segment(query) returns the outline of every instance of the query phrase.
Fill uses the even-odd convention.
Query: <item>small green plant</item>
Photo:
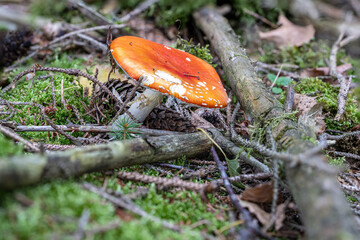
[[[213,66],[214,67],[216,67],[216,64],[213,64],[212,61],[213,57],[210,52],[208,44],[203,47],[198,44],[196,45],[192,43],[192,39],[191,39],[188,41],[178,36],[175,48],[189,53],[207,62]]]
[[[348,196],[346,197],[349,203],[357,203],[358,202],[357,198],[356,198],[353,196]]]
[[[346,158],[344,157],[333,157],[327,156],[329,160],[329,164],[333,166],[341,167],[346,161]]]
[[[269,80],[270,80],[273,84],[275,80],[275,86],[271,89],[273,93],[278,94],[282,93],[283,91],[281,87],[286,86],[288,86],[291,82],[292,81],[291,78],[287,77],[283,77],[283,76],[276,78],[276,75],[269,73],[267,76]]]
[[[141,124],[137,123],[127,115],[125,115],[119,119],[116,122],[115,120],[114,126],[111,133],[114,137],[118,140],[132,139],[133,138],[132,134],[138,134],[138,132],[133,128],[136,128],[140,126],[140,125]]]

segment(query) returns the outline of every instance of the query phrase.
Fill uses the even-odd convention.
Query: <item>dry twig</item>
[[[154,216],[150,215],[138,206],[133,203],[130,199],[126,199],[123,195],[121,198],[117,198],[107,193],[105,190],[101,189],[90,183],[85,182],[82,184],[83,188],[84,188],[90,191],[99,195],[107,200],[116,206],[119,207],[123,208],[140,216],[148,219],[155,222],[159,223],[164,227],[171,230],[179,232],[182,232],[182,229],[178,226],[168,222],[160,219]]]
[[[247,228],[245,228],[240,230],[240,235],[241,239],[254,239],[256,235],[266,239],[270,239],[266,234],[262,233],[262,232],[259,227],[257,222],[253,220],[250,214],[246,209],[242,207],[238,198],[233,191],[232,187],[229,180],[224,167],[221,162],[218,156],[214,147],[212,147],[211,150],[213,157],[216,162],[222,178],[224,182],[224,185],[228,192],[230,197],[231,201],[237,210],[238,214],[242,214]]]
[[[1,125],[0,126],[0,132],[16,141],[18,141],[24,143],[25,146],[29,147],[32,151],[36,152],[40,152],[40,149],[33,143],[23,138],[19,135],[14,132],[10,129]]]
[[[347,78],[344,75],[337,71],[336,56],[339,49],[352,41],[357,40],[360,36],[360,35],[352,35],[345,37],[345,31],[342,31],[339,36],[337,40],[333,45],[331,50],[330,57],[329,61],[330,75],[337,79],[340,85],[339,93],[337,98],[338,102],[338,107],[337,105],[338,110],[336,115],[334,119],[337,121],[341,120],[345,110],[345,108],[347,97],[351,83],[353,77]]]

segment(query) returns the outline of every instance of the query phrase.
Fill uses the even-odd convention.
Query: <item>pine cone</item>
[[[196,129],[194,125],[192,125],[190,120],[186,118],[181,116],[179,113],[168,108],[161,106],[159,106],[154,109],[153,110],[145,120],[144,123],[145,126],[151,129],[157,129],[173,131],[184,132],[194,132]]]
[[[18,31],[6,33],[1,33],[0,36],[0,68],[3,67],[10,66],[12,62],[16,60],[21,57],[26,55],[31,45],[31,42],[32,32],[28,30],[20,30]]]
[[[134,87],[135,86],[133,82],[129,80],[109,79],[111,80],[105,83],[104,84],[112,93],[114,88],[115,89],[117,93],[118,93],[122,102],[123,102],[128,98],[130,97],[130,94]],[[96,88],[95,96],[94,96],[97,100],[97,102],[102,102],[107,104],[102,104],[105,108],[106,109],[113,109],[114,103],[115,105],[115,100],[110,96],[104,90],[99,87]],[[142,88],[140,86],[137,90],[137,92],[143,92]],[[130,101],[137,95],[135,93],[131,100]]]

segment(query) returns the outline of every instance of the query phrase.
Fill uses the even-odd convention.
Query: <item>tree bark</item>
[[[319,171],[304,164],[293,165],[284,162],[288,183],[301,212],[302,219],[306,228],[306,234],[308,239],[358,239],[358,234],[352,213],[337,182],[335,174],[323,171]],[[193,15],[197,24],[207,36],[216,53],[219,57],[229,81],[231,87],[241,105],[248,115],[252,117],[253,121],[264,122],[279,116],[285,112],[282,105],[270,92],[256,74],[254,68],[245,53],[245,49],[240,46],[239,39],[225,18],[218,14],[216,10],[209,7],[200,10]],[[304,152],[314,145],[304,139],[304,136],[315,137],[315,132],[308,128],[299,128],[297,123],[284,118],[273,130],[273,136],[277,141],[279,148],[284,149],[291,153],[296,154]],[[319,155],[308,160],[312,162],[324,161],[323,157]]]
[[[175,135],[170,135],[158,137],[152,137],[145,139],[140,138],[129,140],[110,142],[112,143],[96,145],[43,155],[39,154],[16,156],[0,159],[0,189],[13,189],[17,187],[34,184],[44,180],[49,180],[57,178],[66,178],[79,176],[84,173],[117,168],[135,165],[176,159],[183,156],[193,157],[207,151],[211,148],[212,143],[205,134],[200,132],[191,134]]]

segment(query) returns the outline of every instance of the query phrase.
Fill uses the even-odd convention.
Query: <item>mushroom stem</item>
[[[128,110],[139,122],[143,122],[153,109],[161,103],[163,95],[161,92],[155,91],[150,89],[146,89],[143,93],[137,96]]]

